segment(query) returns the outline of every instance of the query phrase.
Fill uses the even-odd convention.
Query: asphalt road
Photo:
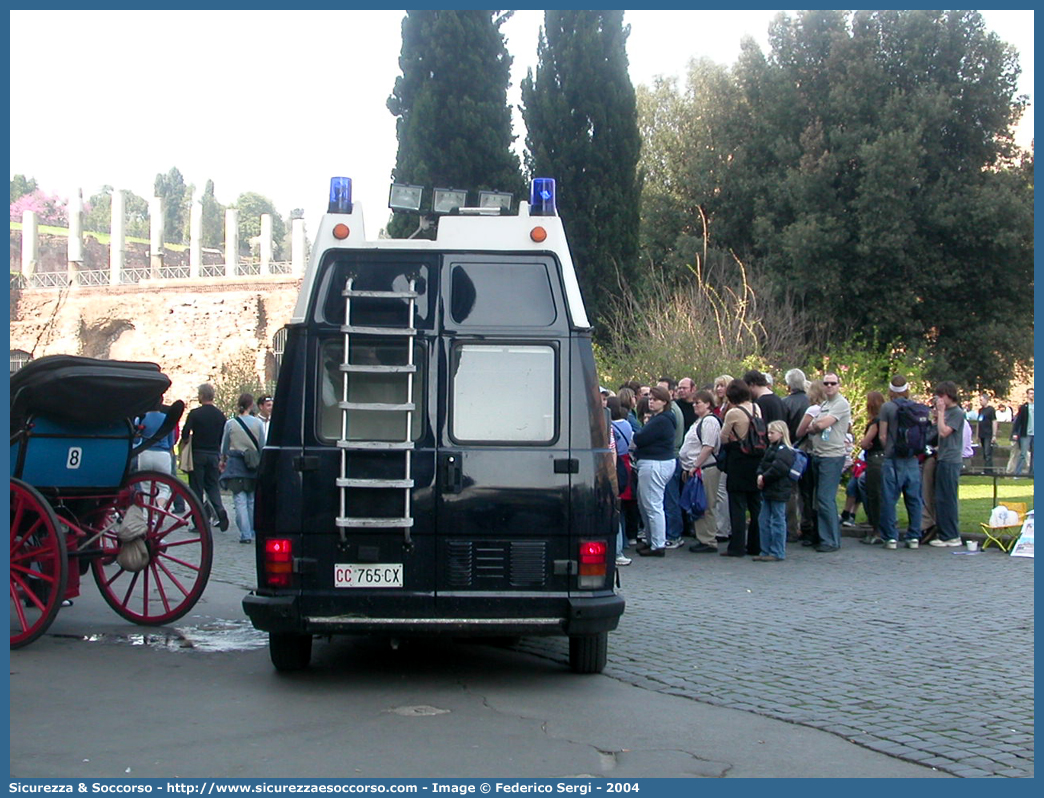
[[[208,591],[195,610],[171,629],[150,630],[126,624],[104,605],[89,582],[74,607],[62,610],[47,636],[11,656],[11,774],[17,776],[206,776],[210,777],[351,776],[876,777],[1033,776],[1033,562],[990,551],[969,556],[944,549],[881,551],[846,538],[841,552],[826,555],[793,546],[785,563],[758,563],[676,550],[662,560],[636,560],[620,574],[629,609],[610,641],[609,664],[603,676],[579,677],[567,672],[564,639],[527,639],[510,651],[477,644],[417,643],[396,651],[369,640],[317,641],[311,670],[286,677],[274,673],[261,637],[246,623],[238,601],[254,583],[252,546],[238,545],[234,526],[228,533],[216,532],[215,563]],[[72,718],[86,733],[69,734]]]

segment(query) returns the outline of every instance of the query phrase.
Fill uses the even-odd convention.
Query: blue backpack
[[[924,454],[928,443],[928,434],[931,426],[929,418],[930,408],[926,405],[914,402],[902,396],[893,400],[897,408],[897,425],[894,448],[894,456],[899,457],[908,457]]]
[[[809,456],[803,451],[799,449],[793,449],[794,455],[794,460],[789,472],[789,476],[792,481],[798,481],[806,470],[809,462]]]

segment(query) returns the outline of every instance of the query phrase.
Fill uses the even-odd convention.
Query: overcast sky
[[[35,177],[42,189],[66,197],[78,186],[87,198],[107,183],[150,198],[156,174],[176,166],[199,191],[212,178],[219,203],[230,204],[245,190],[269,196],[283,216],[296,207],[304,208],[310,234],[324,209],[330,176],[352,177],[355,199],[365,208],[368,234],[374,236],[387,219],[387,194],[396,151],[395,121],[384,105],[397,76],[403,11],[63,11],[10,11],[11,61],[11,173]],[[767,26],[778,11],[692,11],[626,11],[624,21],[632,26],[628,49],[633,84],[649,83],[655,75],[682,75],[689,58],[702,57],[730,66],[736,61],[742,36],[751,35],[766,52]],[[1032,102],[1018,136],[1027,147],[1033,130],[1033,11],[982,11],[988,27],[1019,50],[1023,73],[1020,89]],[[535,62],[542,11],[519,11],[503,28],[514,63],[509,102],[519,103],[518,84]],[[515,134],[525,135],[517,120]]]

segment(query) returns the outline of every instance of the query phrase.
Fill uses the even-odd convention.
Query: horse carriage
[[[105,360],[59,355],[32,361],[11,377],[10,609],[12,649],[30,644],[47,630],[62,605],[79,595],[81,578],[90,570],[104,599],[117,614],[134,623],[152,626],[172,622],[189,612],[201,596],[209,578],[213,552],[211,531],[200,501],[186,485],[168,473],[132,470],[137,456],[171,432],[185,409],[180,401],[164,409],[165,418],[157,431],[146,437],[135,420],[157,407],[170,382],[156,364]]]

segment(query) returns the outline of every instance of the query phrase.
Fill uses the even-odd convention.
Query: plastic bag
[[[707,497],[705,488],[703,484],[702,476],[696,475],[686,482],[681,494],[680,503],[681,509],[696,518],[702,517],[707,509]]]

